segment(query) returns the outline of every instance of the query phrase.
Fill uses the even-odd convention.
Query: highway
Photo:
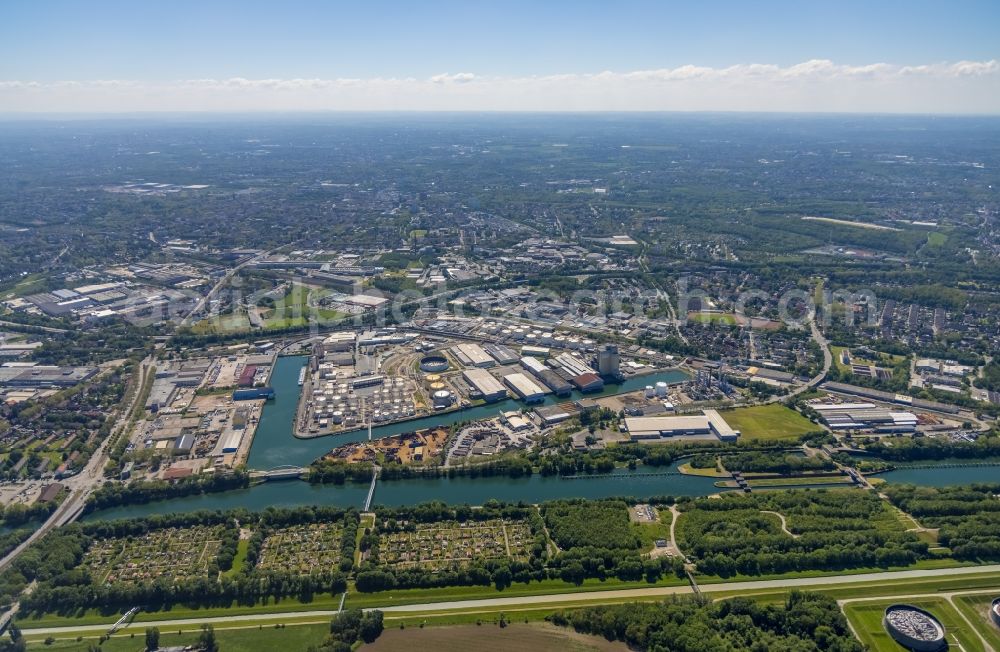
[[[513,597],[504,597],[379,607],[388,617],[447,611],[475,612],[499,607],[518,609],[558,605],[570,603],[577,607],[586,602],[599,603],[624,600],[654,599],[672,595],[692,593],[692,587],[684,585],[614,590],[602,590]],[[737,592],[741,594],[772,589],[784,589],[864,583],[890,583],[900,580],[1000,573],[1000,564],[970,567],[882,572],[847,575],[734,582],[700,585],[702,593]],[[299,620],[315,617],[319,622],[336,614],[337,610],[317,610],[279,613],[264,613],[214,617],[161,620],[138,620],[122,630],[134,629],[139,630],[152,625],[162,628],[197,628],[201,623],[222,625],[260,621]],[[26,627],[22,629],[25,636],[56,635],[72,633],[105,632],[109,624],[34,628]]]

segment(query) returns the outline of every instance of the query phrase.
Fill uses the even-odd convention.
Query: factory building
[[[189,434],[183,434],[175,439],[173,446],[173,449],[179,453],[189,453],[194,446],[195,442],[194,434],[187,433]]]
[[[529,345],[521,346],[521,354],[524,356],[529,356],[539,358],[547,358],[550,352],[550,349],[546,347],[535,346]]]
[[[95,367],[68,367],[40,366],[21,367],[5,366],[0,374],[0,385],[7,385],[13,387],[69,387],[85,381],[94,376],[99,370]]]
[[[824,423],[833,430],[869,430],[879,433],[915,432],[918,421],[916,415],[907,411],[892,411],[881,408],[874,404],[853,402],[836,404],[810,404],[811,408],[818,412]]]
[[[513,391],[515,395],[526,403],[537,403],[543,401],[547,391],[544,387],[540,386],[523,373],[513,373],[503,377],[504,383]]]
[[[697,439],[717,439],[724,442],[735,442],[741,433],[732,428],[716,410],[704,410],[702,415],[635,417],[625,417],[624,426],[633,441],[654,441],[664,439],[684,438]]]
[[[348,331],[332,333],[324,339],[322,345],[324,353],[341,352],[349,352],[354,350],[356,341],[356,333]]]
[[[234,453],[238,451],[243,435],[243,431],[232,431],[227,435],[225,440],[222,445],[222,450],[223,454]]]
[[[253,387],[257,371],[257,367],[253,365],[246,365],[243,369],[239,377],[237,384],[240,387]]]
[[[572,390],[572,385],[558,374],[536,358],[528,356],[524,356],[520,361],[521,366],[535,378],[541,382],[558,396],[568,396]]]
[[[602,377],[609,378],[616,378],[620,377],[620,357],[617,345],[611,344],[605,344],[598,350],[597,359],[598,372]]]
[[[601,391],[604,387],[604,383],[600,376],[591,372],[572,377],[570,382],[581,392],[592,392]]]
[[[254,388],[247,388],[235,390],[232,395],[232,400],[236,401],[262,399],[272,399],[275,395],[274,389],[270,387],[256,387]]]
[[[482,348],[501,365],[509,365],[517,362],[520,356],[514,351],[508,347],[502,345],[492,344],[485,344]]]
[[[450,348],[451,351],[463,366],[468,367],[487,368],[495,366],[496,360],[487,353],[482,347],[477,344],[471,343],[462,343]]]
[[[485,402],[494,402],[503,399],[507,397],[507,390],[494,376],[484,369],[468,369],[463,372],[463,377],[473,391],[480,396]]]

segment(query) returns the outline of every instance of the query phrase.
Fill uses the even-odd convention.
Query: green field
[[[779,403],[735,409],[720,412],[721,416],[735,429],[740,430],[742,439],[780,440],[793,441],[806,434],[818,431],[820,427],[807,419],[797,412]]]
[[[947,242],[948,238],[946,234],[938,232],[929,232],[927,238],[927,245],[932,246],[942,246]]]
[[[798,486],[829,485],[849,485],[853,483],[848,476],[819,476],[815,477],[805,476],[797,476],[793,477],[760,479],[749,478],[747,481],[752,488],[785,488]]]
[[[733,325],[737,324],[735,315],[728,313],[714,313],[688,312],[688,321],[705,324],[714,324]]]
[[[317,645],[322,642],[329,630],[328,622],[320,624],[292,625],[276,629],[273,625],[251,625],[230,629],[214,629],[220,649],[226,652],[256,652],[260,650],[305,650],[311,645]],[[139,652],[144,649],[144,629],[137,632],[124,632],[114,636],[99,647],[104,652]],[[97,643],[98,633],[88,634],[79,641],[74,638],[58,640],[48,645],[41,641],[29,642],[28,650],[87,651],[91,644]],[[199,629],[188,627],[179,635],[177,628],[160,628],[160,647],[194,645],[199,635]]]
[[[203,320],[193,324],[192,329],[194,332],[203,334],[212,333],[228,333],[243,332],[251,330],[249,320],[245,312],[241,311],[240,312],[223,314],[213,318]]]
[[[990,593],[955,597],[953,603],[964,616],[977,627],[978,631],[995,650],[1000,650],[1000,628],[993,624],[989,614],[990,607],[993,600],[1000,595],[997,591]]]
[[[869,365],[885,367],[897,364],[903,360],[904,356],[883,353],[879,353],[877,359],[874,360],[856,356],[851,351],[851,363],[861,365]],[[851,372],[850,365],[843,364],[841,357],[842,352],[849,347],[835,346],[831,346],[830,348],[834,363],[837,369],[844,372]]]
[[[918,607],[932,613],[946,629],[946,636],[950,646],[956,645],[967,651],[983,649],[982,641],[966,623],[951,604],[944,598],[931,598],[887,600],[847,604],[844,608],[845,614],[862,642],[874,652],[901,652],[906,649],[894,641],[885,630],[882,623],[884,611],[889,605],[900,602]]]

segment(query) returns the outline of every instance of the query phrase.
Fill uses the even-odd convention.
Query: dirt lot
[[[502,629],[491,623],[480,626],[429,627],[424,629],[409,627],[404,630],[393,629],[391,624],[387,624],[386,630],[374,644],[364,647],[372,652],[411,652],[415,650],[434,650],[438,652],[465,652],[472,650],[479,652],[508,652],[513,649],[522,652],[545,652],[556,650],[563,652],[625,652],[629,649],[622,643],[612,643],[601,638],[578,634],[571,630],[544,624],[520,624],[516,623]]]

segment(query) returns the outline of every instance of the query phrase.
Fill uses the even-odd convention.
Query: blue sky
[[[107,1],[5,0],[0,8],[0,78],[38,81],[123,78],[153,80],[208,77],[342,77],[425,76],[464,69],[486,75],[523,75],[646,69],[684,65],[721,66],[751,62],[789,65],[813,58],[856,65],[880,62],[907,64],[993,59],[1000,55],[1000,2],[850,1],[758,2],[754,1],[618,2],[573,1],[493,2],[466,0],[317,2],[232,0]]]
[[[96,89],[54,91],[46,85],[67,82],[126,81],[144,86],[127,97],[120,88],[115,100],[142,109],[140,95],[153,86],[168,97],[168,86],[181,80],[430,79],[443,73],[476,75],[476,98],[467,85],[460,108],[513,108],[511,78],[675,70],[690,66],[720,71],[737,65],[762,64],[785,70],[816,59],[852,69],[886,63],[904,70],[893,78],[901,79],[911,67],[972,62],[996,62],[1000,57],[1000,0],[928,2],[924,0],[738,1],[733,0],[668,2],[639,0],[502,2],[435,0],[278,1],[234,0],[0,0],[0,110],[35,110],[61,98],[91,109],[102,103]],[[971,75],[938,71],[932,73],[949,82],[932,90],[926,80],[911,84],[915,100],[926,98],[967,88],[972,110],[1000,110],[995,71],[988,67]],[[764,96],[714,95],[706,85],[697,93],[678,84],[654,96],[648,79],[645,108],[754,108]],[[328,88],[322,102],[313,88],[310,108],[376,108],[393,108],[409,96],[419,104],[428,90],[412,88],[407,95],[379,86],[351,93],[339,88],[334,102]],[[831,102],[846,94],[857,99],[858,110],[878,110],[885,102],[872,100],[871,88],[855,85],[828,86]],[[191,99],[189,108],[212,104],[210,90],[169,87]],[[233,108],[277,108],[275,96],[264,102],[258,98]],[[578,84],[567,93],[579,93],[580,108],[604,108],[585,98]],[[454,90],[438,93],[443,103],[458,101]],[[828,77],[844,78],[843,69],[826,68]],[[759,77],[734,80],[736,84],[759,84]],[[32,95],[15,83],[36,85]],[[929,110],[950,110],[944,104],[925,107]],[[524,108],[532,108],[522,88]],[[105,86],[104,105],[112,102]]]

